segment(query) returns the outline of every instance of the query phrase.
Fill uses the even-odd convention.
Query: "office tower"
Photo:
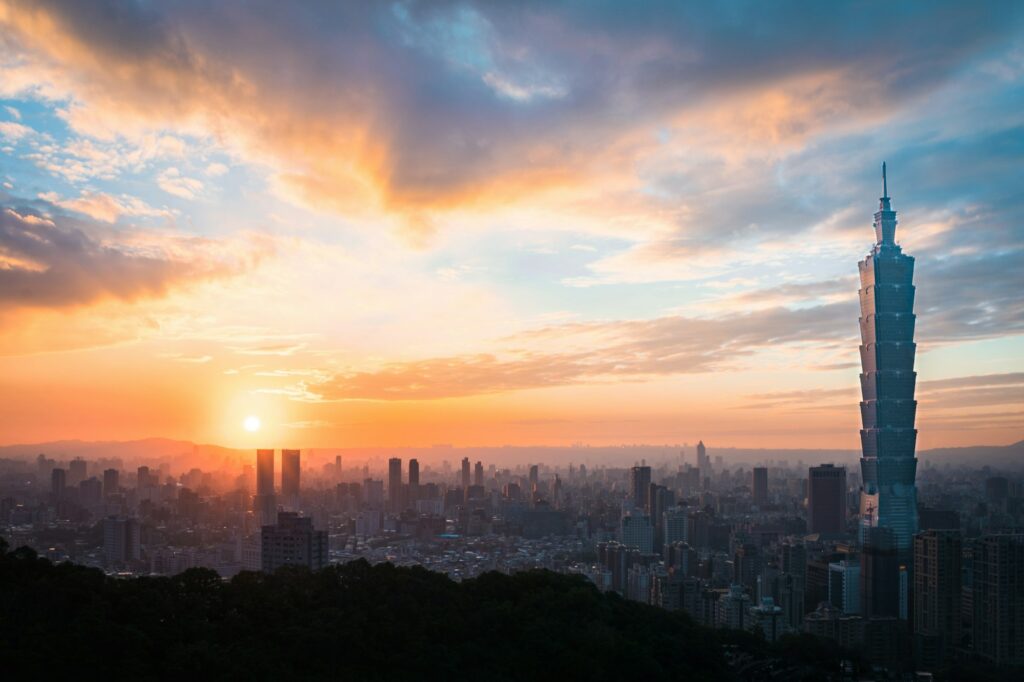
[[[707,455],[706,448],[702,440],[697,445],[696,451],[697,455],[697,468],[700,473],[701,480],[708,478],[713,474],[710,457]]]
[[[79,483],[79,503],[86,507],[95,506],[102,502],[103,496],[103,486],[101,481],[95,477],[91,477],[84,480]]]
[[[652,483],[649,487],[647,512],[654,523],[655,529],[654,552],[661,554],[664,540],[664,513],[670,508],[675,506],[675,493],[664,486]]]
[[[840,561],[829,564],[828,591],[828,600],[831,604],[840,609],[846,614],[859,614],[861,605],[860,592],[860,566],[859,562],[844,559]]]
[[[312,570],[322,569],[327,563],[328,544],[326,531],[314,530],[312,519],[290,512],[280,512],[277,517],[276,525],[264,525],[261,530],[261,567],[264,572],[272,573],[282,566],[289,565],[304,566]]]
[[[417,500],[419,499],[419,464],[417,459],[414,458],[409,460],[408,483],[408,506],[415,509]]]
[[[156,476],[151,476],[149,466],[139,466],[137,469],[137,474],[136,485],[137,489],[143,489],[151,486],[156,485]]]
[[[974,650],[977,655],[997,665],[1024,665],[1024,533],[986,535],[973,544],[973,636]]]
[[[364,500],[369,509],[377,511],[383,510],[384,502],[384,482],[381,480],[374,480],[368,478],[364,480],[363,487]]]
[[[750,593],[756,595],[757,591],[757,580],[762,571],[762,555],[757,546],[750,543],[745,543],[734,551],[733,562],[733,584],[742,585]]]
[[[80,457],[76,457],[69,464],[67,479],[68,486],[76,486],[87,478],[87,462]]]
[[[484,480],[484,472],[482,462],[478,461],[474,464],[473,478],[473,485],[478,486],[483,486]]]
[[[342,459],[341,455],[336,455],[334,465],[334,469],[336,480],[336,482],[340,482],[341,480],[343,468],[342,465]]]
[[[863,544],[861,556],[861,613],[866,617],[897,617],[899,613],[899,598],[900,564],[895,541],[895,537],[891,529],[876,527],[870,529]]]
[[[67,483],[67,472],[61,468],[54,468],[51,472],[51,490],[53,498],[55,501],[63,499]]]
[[[141,556],[140,539],[140,525],[136,519],[113,516],[105,518],[103,523],[104,537],[104,559],[106,568],[122,568],[131,562],[140,560]]]
[[[468,457],[464,457],[461,463],[461,485],[464,490],[470,486],[470,461]]]
[[[664,552],[667,554],[668,550],[674,543],[681,542],[687,542],[687,513],[684,509],[677,507],[667,509],[662,515],[663,543]]]
[[[400,458],[390,458],[388,464],[388,483],[389,509],[394,513],[399,513],[403,510],[402,499],[402,463]]]
[[[961,620],[961,571],[962,545],[959,531],[944,531],[930,530],[914,536],[913,588],[912,593],[913,610],[914,648],[919,664],[926,669],[935,669],[952,656],[955,648],[960,646]]]
[[[860,350],[863,371],[860,376],[863,400],[860,404],[863,428],[861,434],[863,456],[861,462],[863,485],[860,504],[860,516],[864,525],[892,528],[901,558],[909,562],[913,535],[918,531],[915,448],[917,431],[914,427],[916,408],[914,358],[916,346],[914,342],[915,316],[913,312],[915,288],[913,284],[914,258],[903,253],[895,242],[896,212],[891,209],[883,163],[883,195],[874,219],[876,242],[870,254],[860,264],[861,343]]]
[[[639,513],[623,515],[620,525],[620,541],[624,546],[637,548],[641,554],[650,554],[653,550],[653,540],[654,530],[648,515]]]
[[[798,577],[802,580],[806,578],[807,560],[807,550],[804,544],[796,542],[787,542],[782,544],[780,549],[781,559],[781,569],[783,573],[787,573]]]
[[[760,507],[766,506],[768,501],[768,469],[764,467],[756,467],[753,469],[752,486],[752,500],[754,504]]]
[[[531,465],[529,468],[529,479],[530,489],[531,493],[535,492],[539,483],[539,469],[538,465]]]
[[[119,492],[119,471],[116,469],[110,468],[103,471],[103,496],[108,497]]]
[[[840,533],[845,530],[846,520],[846,467],[836,467],[831,463],[809,468],[808,491],[808,529],[810,533]]]
[[[292,510],[297,510],[299,505],[301,461],[299,450],[282,449],[281,454],[281,492],[284,504]]]
[[[649,496],[651,480],[651,467],[643,465],[636,465],[631,468],[631,496],[630,503],[634,509],[645,510],[648,508]]]
[[[277,519],[277,506],[274,485],[274,449],[257,449],[256,495],[254,499],[254,511],[260,525],[272,525]]]

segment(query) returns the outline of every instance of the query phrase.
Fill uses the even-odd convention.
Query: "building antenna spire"
[[[887,183],[886,162],[883,161],[882,167],[883,183],[883,198],[888,198]]]

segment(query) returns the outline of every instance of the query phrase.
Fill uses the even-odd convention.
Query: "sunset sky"
[[[0,2],[0,443],[163,436],[241,447],[659,443],[704,442],[747,447],[859,447],[857,263],[871,248],[884,159],[904,250],[917,258],[919,447],[1011,443],[1024,435],[1024,3],[871,3],[331,2]],[[256,435],[241,428],[249,414],[263,421]]]

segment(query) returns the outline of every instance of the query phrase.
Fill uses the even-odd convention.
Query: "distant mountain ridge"
[[[582,447],[561,446],[413,447],[334,448],[306,448],[323,457],[338,455],[360,461],[383,459],[392,456],[419,457],[423,463],[464,457],[502,462],[505,466],[523,463],[541,463],[565,465],[571,462],[611,466],[628,466],[645,457],[652,464],[679,459],[680,445],[625,445]],[[193,467],[233,461],[251,454],[251,449],[230,448],[214,444],[197,444],[190,441],[155,437],[128,441],[93,441],[71,440],[0,446],[0,459],[27,459],[43,453],[52,458],[119,459],[132,462],[151,462],[173,460]],[[721,456],[728,465],[748,465],[776,460],[799,461],[809,465],[827,462],[856,465],[861,451],[850,449],[748,448],[708,447],[711,457]],[[931,465],[952,464],[987,465],[1010,468],[1024,468],[1024,440],[1005,446],[983,445],[918,451],[918,458]],[[684,461],[693,463],[693,445],[685,447]]]

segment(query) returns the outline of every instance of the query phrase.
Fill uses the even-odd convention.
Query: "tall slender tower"
[[[917,432],[914,426],[916,409],[914,359],[916,347],[914,340],[915,316],[913,312],[915,288],[913,284],[914,258],[905,254],[895,242],[896,212],[892,210],[887,190],[886,168],[883,162],[883,195],[874,218],[876,242],[871,252],[859,265],[861,287],[859,291],[862,371],[860,378],[863,399],[860,404],[863,427],[861,431],[862,453],[861,464],[863,483],[860,505],[863,535],[870,526],[891,528],[899,556],[906,563],[910,559],[913,536],[918,529],[915,449]]]

